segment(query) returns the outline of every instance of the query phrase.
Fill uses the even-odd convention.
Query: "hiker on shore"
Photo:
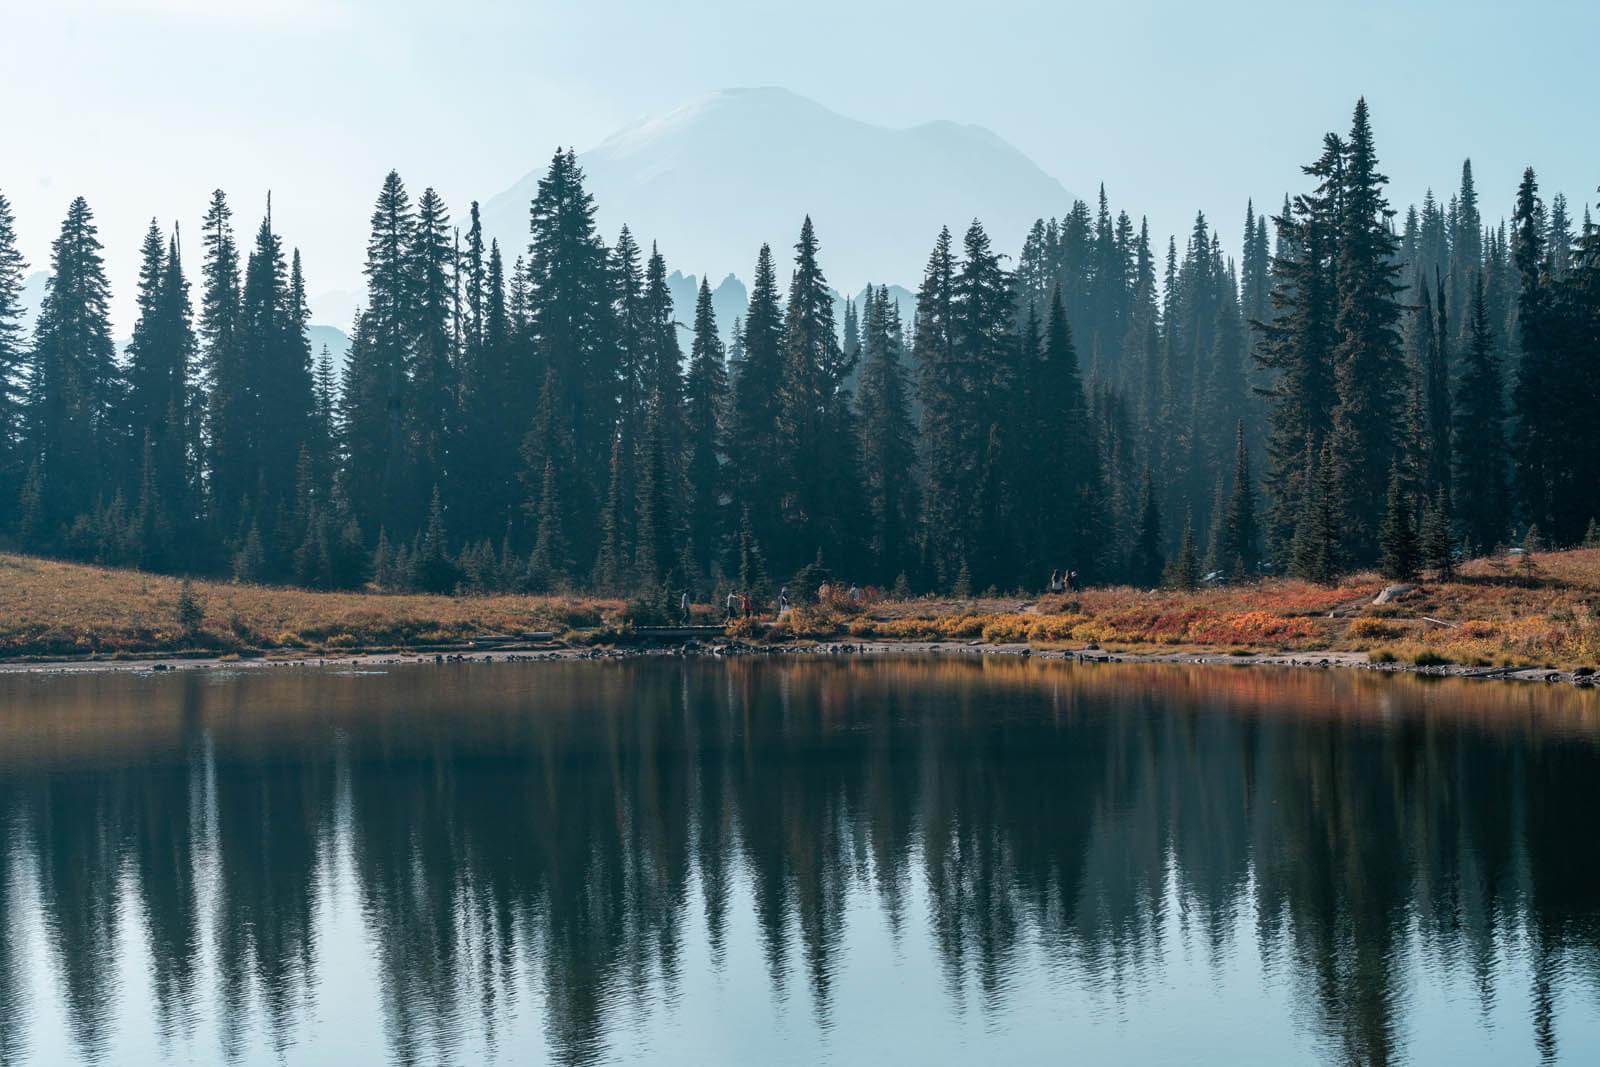
[[[727,597],[726,604],[726,620],[730,622],[736,618],[739,606],[739,599],[736,593],[730,590]]]
[[[1052,569],[1049,580],[1048,591],[1053,594],[1057,594],[1064,591],[1064,583],[1061,577],[1059,569]]]
[[[744,595],[741,599],[742,612],[744,618],[751,618],[751,604],[748,595]]]
[[[785,586],[780,591],[778,598],[778,615],[781,617],[789,611],[791,606],[787,594],[787,587]]]
[[[681,625],[688,626],[690,619],[690,599],[688,591],[686,589],[682,594],[680,601],[680,607]]]

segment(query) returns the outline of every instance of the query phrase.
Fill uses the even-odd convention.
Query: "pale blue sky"
[[[729,0],[685,0],[681,3],[343,0],[0,0],[6,31],[0,38],[0,186],[16,207],[25,254],[37,270],[70,197],[85,194],[102,222],[121,312],[127,307],[138,240],[151,215],[195,229],[210,188],[228,190],[242,231],[253,229],[269,186],[279,231],[304,250],[312,290],[359,287],[366,217],[384,171],[397,166],[413,188],[436,185],[458,216],[546,161],[557,143],[588,149],[619,126],[722,86],[782,85],[852,117],[895,126],[943,118],[989,126],[1086,198],[1103,179],[1116,206],[1148,213],[1158,235],[1185,231],[1197,207],[1222,223],[1227,245],[1236,246],[1246,196],[1270,206],[1301,184],[1297,166],[1314,155],[1324,129],[1346,129],[1356,95],[1367,95],[1396,206],[1454,185],[1463,156],[1473,157],[1487,218],[1506,213],[1522,166],[1534,163],[1548,193],[1562,189],[1580,210],[1600,182],[1595,83],[1596,22],[1593,1],[1275,4],[1246,0],[1185,4],[1135,0],[1090,4],[1003,0],[899,4],[821,0],[773,6]],[[751,242],[787,243],[791,234],[751,234]]]

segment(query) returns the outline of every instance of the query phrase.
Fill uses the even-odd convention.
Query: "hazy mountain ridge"
[[[626,223],[644,248],[655,242],[675,270],[749,278],[762,242],[772,244],[782,287],[801,220],[809,214],[818,230],[823,270],[840,291],[854,291],[871,279],[918,279],[941,225],[960,233],[974,217],[982,220],[998,250],[1015,252],[1034,219],[1068,210],[1072,199],[1064,187],[1003,139],[983,127],[940,121],[897,130],[848,118],[784,89],[762,88],[715,91],[664,114],[630,124],[578,158],[597,206],[597,224],[608,243]],[[528,207],[546,167],[543,163],[483,207],[485,232],[499,240],[509,263],[527,244]]]

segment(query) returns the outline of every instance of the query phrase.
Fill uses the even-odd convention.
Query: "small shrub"
[[[1453,661],[1448,657],[1434,650],[1425,649],[1415,653],[1412,657],[1413,665],[1419,667],[1427,667],[1448,665]]]
[[[1377,664],[1391,664],[1397,662],[1398,658],[1396,654],[1390,649],[1384,648],[1375,650],[1369,653],[1369,662]]]
[[[186,637],[192,638],[197,633],[204,618],[205,602],[195,595],[192,584],[186,577],[181,584],[176,610],[177,620]]]
[[[743,640],[751,640],[765,636],[767,632],[767,625],[760,620],[750,617],[741,617],[728,623],[724,632],[729,638]]]
[[[1389,640],[1402,636],[1405,632],[1403,627],[1397,626],[1377,618],[1363,617],[1352,622],[1347,635],[1352,640]]]

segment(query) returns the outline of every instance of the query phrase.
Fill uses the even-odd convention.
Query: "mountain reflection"
[[[823,1032],[842,1008],[838,978],[866,923],[896,947],[925,936],[933,947],[944,1002],[918,1008],[1002,1025],[1024,979],[1078,992],[1136,1020],[1179,952],[1197,950],[1215,971],[1246,947],[1262,958],[1261,983],[1290,988],[1295,1030],[1325,1060],[1380,1063],[1407,1058],[1419,992],[1442,977],[1466,979],[1485,1014],[1501,999],[1516,1003],[1532,1037],[1525,1059],[1561,1058],[1563,1004],[1593,1014],[1600,982],[1599,707],[1582,693],[1286,671],[1063,665],[977,659],[953,661],[685,661],[399,668],[364,678],[317,671],[256,671],[240,677],[0,677],[0,1064],[31,1062],[46,1003],[59,1005],[73,1057],[123,1063],[114,1013],[125,959],[142,961],[157,1052],[211,1033],[197,1058],[282,1058],[320,1018],[353,965],[374,973],[389,1058],[403,1064],[461,1061],[465,1044],[491,1052],[536,1017],[548,1056],[574,1065],[604,1059],[636,1018],[672,1014],[753,935],[772,1002]],[[368,958],[331,960],[327,914],[345,896],[357,904]]]

